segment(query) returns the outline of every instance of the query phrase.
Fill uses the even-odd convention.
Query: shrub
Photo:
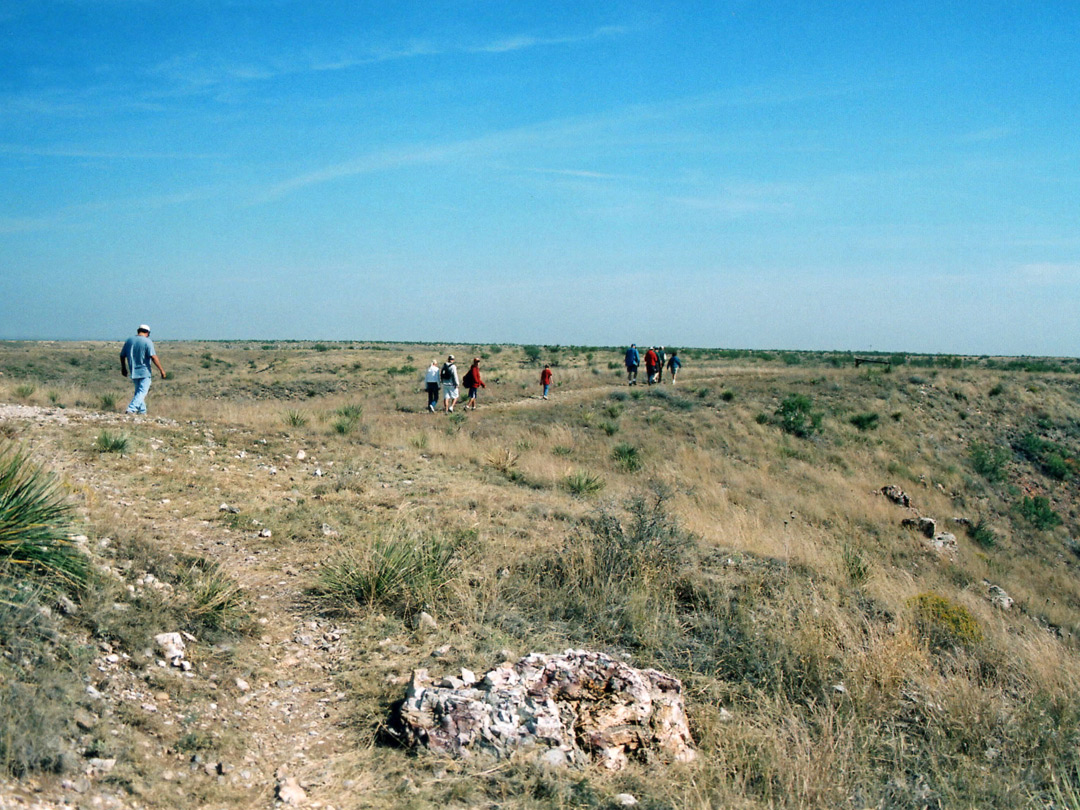
[[[613,448],[612,457],[620,467],[629,472],[634,472],[640,469],[642,463],[638,448],[626,443],[619,443]]]
[[[801,394],[792,394],[785,398],[774,414],[778,421],[779,426],[783,431],[801,438],[808,438],[821,429],[822,413],[812,411],[812,402],[808,396]]]
[[[36,389],[34,385],[30,384],[19,384],[14,389],[14,394],[18,399],[26,400],[30,398],[34,393]]]
[[[324,566],[313,594],[335,607],[348,609],[356,607],[391,610],[405,617],[414,615],[444,597],[460,573],[462,565],[459,544],[437,534],[422,534],[395,528],[362,544],[342,550]]]
[[[933,592],[926,592],[911,598],[908,602],[914,613],[916,629],[932,648],[939,649],[950,647],[969,647],[982,641],[983,633],[976,620],[967,608]]]
[[[487,463],[500,472],[505,475],[509,475],[515,468],[519,458],[518,454],[509,448],[500,448],[491,452],[487,457]]]
[[[100,398],[100,409],[106,411],[111,411],[115,409],[116,405],[116,397],[112,394],[103,394]]]
[[[879,415],[875,412],[865,412],[854,415],[850,418],[849,422],[860,431],[865,431],[877,429],[879,421]]]
[[[122,455],[128,451],[130,442],[130,438],[125,434],[115,434],[103,429],[95,441],[95,448],[101,453],[117,453]]]
[[[1048,498],[1044,496],[1024,497],[1015,507],[1017,512],[1037,529],[1046,530],[1056,527],[1062,523],[1062,518],[1052,507]]]
[[[416,373],[418,369],[415,366],[404,364],[399,367],[392,366],[387,369],[387,373],[391,376],[404,376]]]
[[[989,481],[995,483],[1004,481],[1006,477],[1005,466],[1009,459],[1009,452],[1004,448],[980,442],[972,442],[969,448],[969,456],[973,469]]]
[[[85,583],[88,570],[86,558],[70,541],[67,533],[72,516],[71,508],[58,490],[55,479],[40,467],[34,465],[12,445],[0,447],[0,568],[0,574],[40,574],[66,585],[81,585]]]
[[[730,390],[724,390],[720,395],[721,400],[725,402],[732,402],[735,398],[735,393]]]
[[[568,475],[564,479],[564,483],[568,491],[573,495],[583,497],[595,494],[603,490],[607,483],[600,477],[587,472],[587,471],[580,470]]]
[[[527,345],[522,347],[522,349],[527,361],[531,363],[535,363],[539,361],[541,353],[540,347],[535,345]]]
[[[978,545],[984,549],[988,550],[997,545],[998,539],[997,534],[990,526],[984,517],[980,517],[973,523],[968,526],[967,531],[969,538]]]
[[[283,422],[288,426],[295,427],[302,427],[306,425],[309,419],[301,411],[290,409],[285,412],[282,417]]]
[[[621,406],[617,404],[610,404],[605,406],[604,411],[610,419],[616,419],[622,414],[623,410]]]
[[[600,426],[606,435],[611,436],[619,431],[619,425],[616,421],[610,420],[605,420],[600,423]]]

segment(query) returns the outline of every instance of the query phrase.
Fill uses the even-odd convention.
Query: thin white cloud
[[[263,81],[301,73],[342,71],[387,62],[459,54],[500,54],[544,47],[585,44],[622,35],[628,30],[621,26],[602,26],[584,34],[549,37],[519,35],[478,43],[415,40],[399,46],[380,49],[367,49],[364,53],[329,56],[289,55],[260,63],[250,62],[233,63],[197,52],[174,56],[150,68],[149,74],[166,77],[191,90],[203,90],[230,82]]]
[[[111,160],[193,160],[222,159],[223,154],[205,153],[114,151],[95,150],[72,146],[30,146],[14,144],[0,144],[0,154],[27,157],[46,157],[80,159]]]
[[[1080,281],[1080,263],[1067,263],[1040,262],[1020,265],[1016,270],[1016,278],[1026,284],[1041,286],[1069,283],[1074,284]]]
[[[965,133],[960,136],[961,142],[988,142],[1001,140],[1008,137],[1010,133],[1007,127],[1001,126],[994,126],[979,130]]]

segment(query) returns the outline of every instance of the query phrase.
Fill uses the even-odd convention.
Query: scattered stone
[[[296,455],[296,460],[304,460],[307,456],[306,452],[302,449],[299,449]]]
[[[505,664],[486,674],[476,686],[436,687],[425,669],[415,670],[405,698],[392,719],[391,728],[409,746],[423,746],[435,752],[463,757],[481,751],[504,759],[519,750],[535,748],[539,758],[548,765],[584,764],[590,757],[612,770],[623,768],[631,755],[647,761],[655,756],[674,761],[689,761],[695,757],[678,679],[656,670],[639,670],[601,653],[569,650],[560,655],[529,654],[514,664]]]
[[[323,536],[331,537],[335,537],[339,536],[339,532],[334,529],[327,523],[323,523],[321,528]]]
[[[899,486],[893,485],[886,485],[881,488],[881,493],[892,502],[905,507],[911,507],[911,502],[910,498]]]
[[[933,550],[953,556],[958,553],[958,548],[956,536],[947,532],[943,532],[934,535],[927,543]]]
[[[154,639],[164,658],[168,662],[178,666],[178,662],[183,658],[185,649],[185,644],[181,635],[177,632],[170,632],[156,635]]]
[[[937,529],[935,520],[927,517],[917,517],[913,518],[905,518],[901,523],[902,526],[915,529],[919,531],[926,537],[931,539],[935,536]]]
[[[272,537],[272,530],[263,528],[257,535],[261,538],[268,538]]]
[[[615,795],[614,801],[618,806],[625,807],[632,807],[638,805],[638,800],[632,794],[624,793]]]
[[[294,777],[287,777],[278,782],[276,791],[278,800],[285,804],[293,806],[298,806],[307,801],[307,794]]]
[[[102,775],[110,773],[115,767],[116,763],[116,758],[92,758],[87,761],[88,769],[88,773],[95,775]]]
[[[226,512],[232,514],[238,514],[240,510],[236,507],[231,506],[226,503],[222,503],[219,508],[219,511]]]
[[[989,601],[997,607],[1003,610],[1008,610],[1012,608],[1014,601],[1001,586],[994,585],[984,581],[988,588],[988,595]]]
[[[64,615],[71,616],[78,613],[78,607],[67,595],[61,595],[57,600],[56,605],[57,609]]]
[[[98,718],[86,710],[78,707],[73,714],[73,719],[79,729],[83,731],[90,731],[97,726]]]
[[[438,629],[438,625],[436,621],[430,614],[422,610],[415,620],[415,625],[416,629],[422,632],[433,632]]]

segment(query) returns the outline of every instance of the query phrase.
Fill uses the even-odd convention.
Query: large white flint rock
[[[679,680],[656,670],[639,670],[601,653],[569,650],[558,656],[535,653],[487,673],[477,684],[455,687],[437,686],[425,669],[415,671],[404,700],[396,710],[391,726],[395,734],[408,746],[423,746],[439,753],[465,757],[480,751],[502,758],[531,747],[547,765],[585,764],[590,758],[613,770],[622,768],[631,756],[644,760],[687,761],[695,758]],[[458,679],[446,678],[438,683],[461,683]]]
[[[155,642],[161,651],[164,659],[171,663],[175,663],[184,657],[185,646],[186,646],[180,633],[173,632],[157,634],[154,638]]]

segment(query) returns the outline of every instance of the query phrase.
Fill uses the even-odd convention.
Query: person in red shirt
[[[552,379],[552,372],[549,365],[546,364],[540,376],[540,381],[543,388],[543,399],[548,399],[548,394]]]
[[[474,358],[471,368],[467,371],[462,383],[469,389],[468,398],[465,407],[466,411],[470,409],[476,410],[476,400],[478,389],[482,387],[486,388],[486,384],[482,380],[479,367],[480,358]]]
[[[644,358],[647,369],[648,384],[654,384],[659,362],[659,358],[654,348],[650,348]]]

